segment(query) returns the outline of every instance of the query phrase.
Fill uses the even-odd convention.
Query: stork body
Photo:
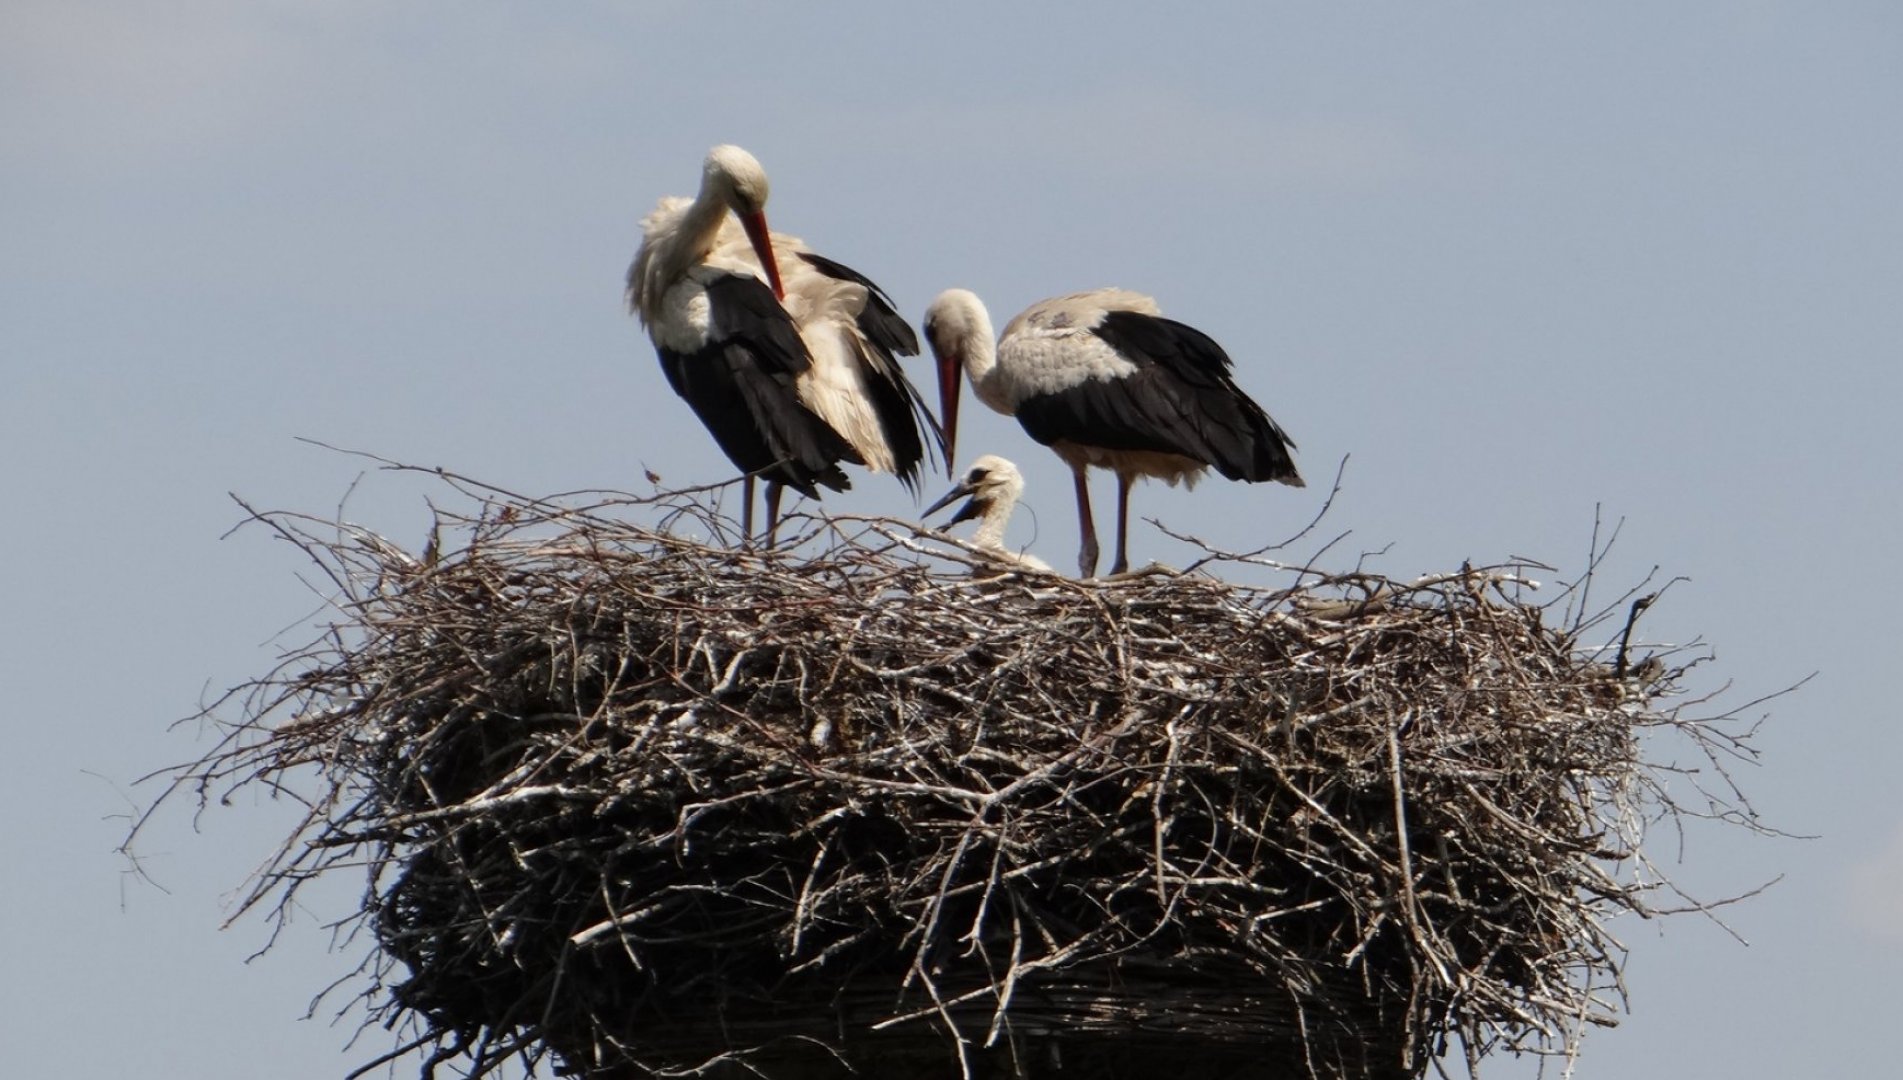
[[[756,159],[737,147],[720,146],[708,153],[697,198],[666,197],[643,222],[644,238],[628,274],[628,302],[647,328],[671,387],[691,406],[732,462],[748,475],[742,525],[750,536],[753,476],[767,480],[768,541],[777,522],[779,494],[785,486],[817,499],[820,488],[849,489],[842,462],[894,473],[914,492],[927,450],[923,428],[942,443],[942,435],[896,358],[918,352],[917,338],[880,289],[861,274],[812,252],[796,238],[769,232],[763,213],[769,184]]]
[[[939,366],[941,409],[948,445],[955,440],[959,369],[964,371],[977,397],[995,410],[1016,417],[1027,433],[1054,451],[1073,471],[1081,528],[1080,574],[1094,574],[1099,552],[1087,485],[1088,467],[1111,470],[1118,478],[1118,524],[1112,574],[1127,571],[1128,490],[1139,476],[1192,485],[1211,467],[1228,479],[1304,486],[1289,451],[1295,446],[1278,425],[1233,382],[1231,359],[1215,341],[1196,329],[1162,316],[1153,298],[1135,292],[1109,288],[1041,300],[1012,319],[994,345],[990,318],[979,298],[965,289],[942,293],[927,312],[925,327]]]
[[[1051,566],[1035,556],[1007,548],[1004,543],[1004,535],[1011,515],[1024,490],[1023,477],[1014,463],[995,455],[984,455],[977,459],[953,488],[924,512],[927,517],[960,498],[969,498],[947,524],[956,524],[975,517],[979,519],[979,526],[973,536],[972,543],[997,562],[1020,569],[1049,572]]]

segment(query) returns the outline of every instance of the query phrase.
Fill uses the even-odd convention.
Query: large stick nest
[[[358,924],[375,934],[360,999],[369,1020],[408,1032],[402,1048],[478,1076],[510,1058],[592,1076],[1049,1075],[1416,1077],[1456,1039],[1472,1063],[1497,1048],[1563,1050],[1624,1006],[1610,916],[1647,911],[1653,880],[1638,846],[1646,826],[1683,813],[1641,748],[1648,727],[1683,735],[1719,776],[1749,736],[1664,706],[1683,667],[1581,642],[1592,627],[1617,640],[1623,600],[1590,613],[1577,586],[1559,604],[1532,605],[1519,567],[1474,568],[1409,583],[1284,568],[1285,588],[1230,585],[1201,570],[1106,583],[982,572],[983,559],[895,521],[814,521],[789,553],[733,550],[730,522],[686,494],[580,510],[463,486],[478,504],[415,557],[368,531],[295,514],[257,515],[321,566],[334,607],[319,638],[228,698],[225,742],[174,778],[206,799],[252,783],[305,793],[311,810],[248,899],[284,918],[304,881],[369,868]],[[1744,806],[1724,779],[1712,806]]]

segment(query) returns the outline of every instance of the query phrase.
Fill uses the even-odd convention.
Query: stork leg
[[[1080,578],[1093,577],[1099,554],[1099,550],[1090,503],[1086,479],[1086,468],[1082,466],[1073,466],[1075,485],[1081,532],[1081,547],[1079,555]]]
[[[769,549],[775,545],[776,535],[780,512],[780,503],[784,485],[768,480],[766,487],[765,500],[767,518],[765,540],[764,546]]]
[[[1133,474],[1120,471],[1117,473],[1118,485],[1117,531],[1115,560],[1111,568],[1111,575],[1124,574],[1128,569],[1128,562],[1126,552],[1129,494],[1135,478]]]
[[[753,500],[755,488],[755,478],[751,475],[747,475],[743,480],[742,536],[741,541],[742,548],[747,548],[752,545]]]

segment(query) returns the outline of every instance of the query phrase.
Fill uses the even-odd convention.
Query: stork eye
[[[973,468],[968,475],[968,481],[975,484],[980,483],[987,479],[989,474],[987,469],[982,468]]]

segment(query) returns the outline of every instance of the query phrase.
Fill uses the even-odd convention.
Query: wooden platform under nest
[[[1556,617],[1577,595],[1535,606],[1519,567],[1470,568],[1414,582],[1286,569],[1281,587],[1230,585],[1202,569],[1105,583],[1042,575],[972,576],[973,555],[897,521],[814,521],[794,550],[761,555],[714,543],[733,526],[690,495],[579,510],[482,491],[468,518],[443,523],[441,548],[420,559],[368,532],[296,515],[258,515],[329,570],[338,614],[318,640],[230,698],[229,738],[176,779],[201,795],[259,782],[306,792],[314,809],[250,898],[283,913],[304,879],[370,868],[363,919],[379,947],[365,968],[370,1022],[411,1025],[412,1048],[478,1076],[515,1054],[536,1067],[591,1076],[997,1076],[1412,1077],[1454,1045],[1473,1063],[1499,1047],[1566,1049],[1583,1026],[1616,1020],[1623,955],[1605,920],[1646,909],[1646,888],[1632,872],[1646,824],[1675,811],[1641,752],[1645,729],[1668,729],[1715,763],[1749,750],[1720,718],[1691,720],[1665,705],[1681,668],[1582,644],[1589,627],[1615,638],[1627,605]]]

